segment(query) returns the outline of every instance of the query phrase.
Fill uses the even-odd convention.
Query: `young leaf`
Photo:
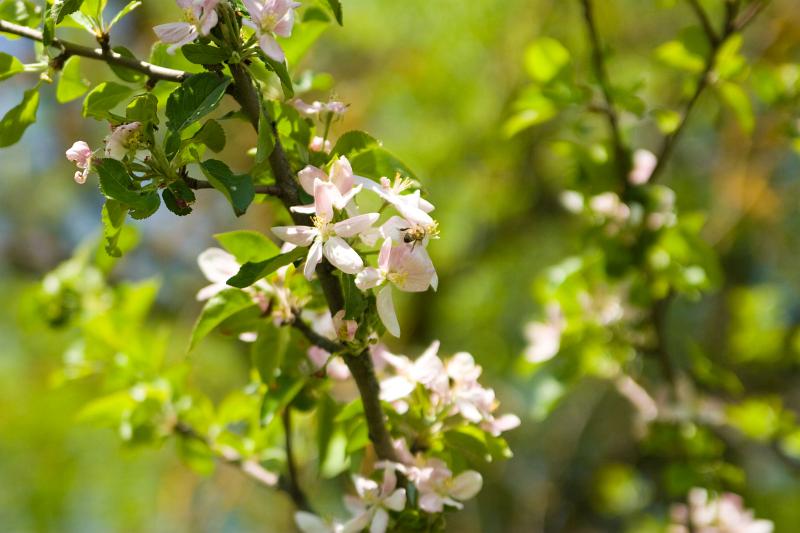
[[[216,153],[224,149],[226,142],[226,136],[224,131],[220,124],[215,120],[209,119],[202,127],[192,138],[192,142],[203,144]]]
[[[113,82],[103,82],[89,92],[83,102],[83,117],[92,117],[98,120],[105,120],[111,118],[110,111],[118,105],[130,95],[133,91],[130,87]]]
[[[289,252],[275,256],[264,261],[258,262],[249,262],[243,265],[236,275],[227,280],[227,284],[239,288],[244,288],[249,286],[280,268],[304,257],[308,251],[304,248],[298,247]]]
[[[285,98],[292,98],[294,95],[294,90],[292,81],[285,62],[281,63],[276,61],[265,54],[259,49],[258,51],[261,58],[269,70],[273,71],[279,77]]]
[[[80,97],[86,93],[89,89],[90,85],[89,81],[83,78],[80,71],[80,56],[71,56],[66,60],[61,71],[56,90],[56,98],[59,103],[65,103]]]
[[[118,22],[124,17],[132,11],[142,5],[142,2],[138,0],[134,0],[130,2],[118,12],[107,26],[107,30],[109,30]]]
[[[331,158],[337,158],[343,155],[350,158],[361,152],[371,149],[380,147],[380,142],[370,135],[362,131],[354,130],[345,133],[339,138],[332,151]]]
[[[80,9],[83,0],[55,0],[51,9],[51,16],[55,23],[56,24],[60,24],[66,16],[71,14]]]
[[[228,60],[230,56],[230,51],[215,46],[204,44],[197,44],[191,43],[183,46],[182,51],[186,59],[192,63],[203,65],[212,65],[222,63]]]
[[[724,101],[733,111],[740,126],[745,133],[751,134],[755,126],[755,120],[751,101],[745,90],[739,85],[732,82],[721,82],[718,86],[719,90]]]
[[[392,177],[398,172],[403,176],[416,179],[416,177],[411,169],[389,152],[382,148],[372,148],[356,155],[351,161],[353,170],[356,174],[372,178],[377,180],[385,176]]]
[[[169,185],[170,186],[162,191],[162,197],[165,204],[170,211],[179,216],[184,216],[189,214],[193,211],[191,206],[195,200],[194,192],[182,181],[176,181]]]
[[[275,381],[276,387],[267,391],[264,398],[261,408],[260,416],[262,426],[267,426],[280,419],[274,414],[281,412],[302,390],[306,383],[307,378],[303,376],[280,375]]]
[[[143,81],[145,77],[144,74],[135,70],[112,63],[108,63],[108,65],[117,77],[124,81],[131,83],[137,83]],[[135,55],[128,49],[122,46],[116,46],[111,49],[120,55],[129,59],[135,59]]]
[[[15,57],[5,53],[0,53],[0,81],[5,80],[19,73],[24,71],[24,65]]]
[[[200,163],[201,170],[211,185],[224,194],[233,207],[236,216],[240,216],[245,213],[255,196],[254,187],[252,182],[252,178],[248,175],[234,175],[228,166],[220,160],[209,159]]]
[[[128,209],[119,202],[112,199],[107,199],[103,207],[101,218],[103,226],[103,231],[105,242],[105,250],[107,254],[113,257],[120,257],[122,252],[118,245],[119,240],[127,213]]]
[[[262,381],[267,385],[271,385],[275,379],[276,370],[280,367],[286,354],[290,338],[290,329],[285,327],[277,327],[270,323],[266,323],[259,329],[257,339],[251,348],[251,357],[253,365],[259,373]]]
[[[343,15],[342,8],[340,0],[323,0],[324,4],[326,4],[333,14],[338,24],[341,26],[343,25]]]
[[[237,262],[241,264],[264,261],[279,254],[280,250],[278,246],[262,233],[250,230],[238,230],[225,233],[214,234],[214,238],[221,244],[223,248],[234,256]]]
[[[22,102],[7,112],[0,122],[0,147],[5,147],[10,146],[19,141],[27,128],[36,121],[36,117],[39,101],[38,86],[24,92]]]
[[[254,304],[250,296],[243,291],[236,289],[227,289],[222,291],[213,297],[207,302],[202,311],[195,324],[191,335],[190,350],[194,348],[198,342],[208,335],[212,330],[218,326],[226,319]]]
[[[108,198],[116,200],[141,214],[151,212],[153,205],[153,195],[158,202],[158,196],[152,191],[144,191],[138,188],[122,163],[114,159],[99,159],[94,166],[99,176],[100,191]]]
[[[130,122],[136,121],[145,124],[158,124],[158,117],[157,112],[158,102],[156,97],[152,93],[147,93],[133,98],[126,108],[126,119]]]
[[[345,300],[345,319],[350,320],[360,320],[367,306],[367,301],[362,291],[357,288],[354,275],[341,275],[342,280],[342,284]]]
[[[230,78],[222,78],[212,73],[201,73],[190,77],[176,90],[169,96],[166,107],[167,125],[172,131],[180,131],[215,109],[221,101],[226,89],[231,82]]]
[[[557,77],[570,62],[570,53],[560,42],[552,38],[546,37],[541,37],[529,45],[525,52],[525,66],[530,76],[535,80],[541,83],[547,83]]]

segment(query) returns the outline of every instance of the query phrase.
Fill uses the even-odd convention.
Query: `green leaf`
[[[675,68],[698,74],[704,70],[705,66],[705,61],[703,57],[695,54],[681,41],[677,40],[673,40],[663,44],[656,49],[656,57],[664,63]]]
[[[109,30],[118,22],[124,17],[132,11],[142,5],[142,2],[138,0],[134,0],[130,2],[118,12],[107,26],[107,30]]]
[[[179,216],[186,216],[192,212],[192,205],[196,199],[194,193],[183,180],[179,180],[170,184],[169,187],[162,191],[162,197],[166,206],[170,211]]]
[[[380,148],[380,142],[370,135],[365,132],[357,130],[353,130],[345,133],[338,139],[331,153],[331,158],[337,158],[343,155],[350,158],[361,152],[376,148]]]
[[[275,256],[264,261],[258,262],[248,262],[241,267],[238,273],[227,281],[227,284],[239,288],[244,288],[249,286],[280,268],[304,257],[307,253],[307,249],[302,247],[298,247],[289,252]]]
[[[0,122],[0,147],[5,147],[10,146],[19,141],[27,128],[36,121],[36,117],[39,103],[39,95],[38,86],[24,92],[22,102],[7,112]]]
[[[103,82],[89,92],[83,102],[83,117],[92,117],[98,120],[106,120],[112,118],[110,112],[113,109],[129,96],[134,91],[130,87],[113,82]]]
[[[224,194],[232,206],[237,217],[245,213],[255,196],[254,187],[252,182],[252,178],[248,175],[234,175],[226,164],[218,160],[210,159],[200,163],[201,170],[211,185]]]
[[[92,19],[100,21],[102,20],[102,13],[107,4],[107,0],[84,0],[80,8],[80,12]]]
[[[158,116],[157,112],[158,102],[156,97],[152,93],[148,93],[137,96],[131,100],[126,109],[126,119],[130,122],[138,121],[143,124],[158,124]]]
[[[278,62],[266,55],[259,49],[258,51],[260,56],[267,68],[276,74],[280,80],[284,95],[286,99],[293,97],[294,93],[293,83],[285,62]]]
[[[107,199],[103,207],[101,218],[103,226],[103,233],[105,241],[105,250],[108,255],[114,257],[121,257],[122,251],[118,245],[120,236],[121,235],[128,209],[118,201],[111,199]]]
[[[90,82],[81,76],[80,67],[81,58],[78,56],[71,56],[66,60],[61,71],[56,90],[56,98],[59,103],[65,103],[73,100],[85,94],[89,90]]]
[[[226,135],[221,125],[215,120],[209,119],[202,127],[191,139],[192,142],[202,144],[215,152],[219,152],[224,149],[226,142]]]
[[[55,0],[51,9],[51,16],[55,23],[56,24],[61,23],[66,16],[71,14],[80,9],[83,2],[83,0]]]
[[[367,306],[367,301],[362,291],[358,289],[355,283],[355,276],[342,274],[342,284],[345,300],[345,319],[350,320],[360,320]]]
[[[665,134],[670,134],[677,130],[681,121],[681,114],[676,111],[667,109],[659,109],[652,112],[660,131]]]
[[[166,105],[167,125],[172,131],[180,131],[215,109],[220,103],[231,80],[227,77],[222,78],[212,73],[201,73],[190,77],[176,90],[170,94]]]
[[[755,118],[751,101],[747,93],[740,85],[730,82],[722,82],[717,85],[723,100],[733,111],[740,126],[745,133],[750,134],[753,132],[755,125]]]
[[[133,211],[131,215],[135,218],[143,218],[144,213],[152,214],[154,203],[157,210],[159,203],[157,194],[153,191],[143,191],[133,180],[122,163],[114,159],[98,159],[93,165],[98,174],[101,192],[108,198],[119,201]]]
[[[24,71],[24,65],[15,57],[5,53],[0,52],[0,81],[5,80],[19,73]]]
[[[143,81],[145,77],[144,73],[113,63],[108,63],[108,65],[117,77],[124,81],[131,83],[137,83]],[[130,59],[136,59],[135,55],[128,49],[122,46],[116,46],[112,48],[112,50],[124,57]]]
[[[210,299],[204,307],[194,326],[191,336],[190,346],[190,350],[194,348],[198,342],[208,335],[212,330],[221,324],[224,320],[247,308],[254,305],[252,299],[249,294],[237,289],[227,289],[222,291]]]
[[[279,247],[266,236],[260,232],[249,230],[238,230],[225,233],[214,234],[214,237],[222,246],[227,251],[233,255],[238,263],[242,264],[259,262],[264,261],[275,256],[280,253]]]
[[[252,364],[259,373],[261,379],[265,384],[270,385],[274,382],[276,376],[276,372],[280,367],[286,354],[290,338],[290,330],[285,327],[277,327],[271,324],[265,324],[259,329],[257,340],[252,344],[251,351]]]
[[[342,8],[340,0],[323,0],[324,2],[333,14],[338,24],[341,26],[343,25],[343,15]]]
[[[300,376],[281,375],[275,381],[275,386],[267,391],[261,406],[260,417],[262,426],[268,426],[276,420],[280,420],[274,416],[283,410],[302,390],[306,383],[306,377]]]
[[[228,60],[230,56],[231,51],[207,44],[197,44],[191,43],[183,46],[182,51],[186,59],[192,63],[203,65],[212,65],[222,63]]]
[[[527,71],[532,78],[541,83],[545,83],[549,82],[558,76],[570,62],[570,52],[558,41],[549,37],[541,37],[529,45],[525,52],[524,60]]]

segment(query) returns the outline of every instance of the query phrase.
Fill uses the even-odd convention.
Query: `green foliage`
[[[24,71],[24,65],[15,57],[4,53],[0,53],[0,81],[3,81],[19,73]]]
[[[172,131],[179,132],[214,110],[220,103],[232,79],[225,77],[221,77],[213,73],[204,73],[190,77],[176,90],[170,94],[166,107],[167,125]]]
[[[275,256],[260,262],[248,262],[243,265],[237,274],[228,280],[228,284],[234,287],[245,288],[274,272],[279,268],[290,264],[306,256],[306,250],[302,248],[295,248],[294,250],[281,254]]]
[[[56,91],[56,98],[58,102],[63,103],[69,102],[82,96],[89,90],[90,82],[83,77],[81,71],[81,58],[77,56],[72,56],[65,62],[60,75]]]
[[[249,175],[234,175],[233,173],[224,162],[218,160],[210,159],[200,163],[200,167],[204,175],[214,188],[223,193],[233,208],[234,212],[237,217],[243,215],[253,200],[255,195],[252,179]]]
[[[222,246],[227,251],[234,256],[237,262],[241,264],[261,262],[273,257],[280,253],[279,247],[264,235],[258,232],[249,230],[238,230],[230,232],[215,234],[214,237]]]
[[[94,118],[97,120],[113,120],[114,116],[111,112],[114,109],[130,96],[134,92],[130,87],[113,82],[102,82],[90,91],[86,96],[83,103],[83,116]]]
[[[17,143],[21,138],[27,128],[36,121],[36,116],[39,103],[39,89],[38,86],[24,92],[22,101],[16,106],[9,110],[0,121],[0,147],[7,147]]]
[[[227,319],[240,312],[254,305],[250,295],[237,289],[226,289],[212,297],[205,305],[193,328],[189,349],[194,349],[199,342]]]

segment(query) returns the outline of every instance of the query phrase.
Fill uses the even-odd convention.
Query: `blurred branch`
[[[652,315],[651,319],[655,330],[656,342],[655,353],[659,360],[664,378],[666,379],[670,386],[672,391],[677,394],[676,371],[666,345],[667,327],[666,320],[669,307],[674,298],[674,293],[670,293],[667,297],[658,300],[654,303],[651,311]]]
[[[627,151],[623,142],[619,124],[619,120],[612,92],[612,88],[605,63],[602,46],[596,24],[592,0],[582,0],[584,19],[589,36],[592,49],[592,60],[594,72],[601,89],[605,102],[605,106],[599,109],[607,118],[616,160],[621,179],[627,184],[625,168],[627,164]]]
[[[134,58],[126,57],[112,51],[105,51],[100,48],[92,48],[65,41],[54,39],[53,45],[63,50],[62,59],[72,56],[79,56],[102,61],[121,66],[147,74],[152,81],[168,81],[180,83],[191,75],[187,72],[155,65]],[[0,32],[12,34],[39,42],[43,42],[43,36],[40,31],[15,24],[4,20],[0,20]]]
[[[311,507],[305,494],[299,485],[297,469],[294,459],[292,435],[291,412],[291,408],[287,405],[282,414],[282,419],[285,436],[285,448],[288,476],[280,478],[279,486],[289,494],[298,509],[306,511],[311,511]]]
[[[663,171],[672,153],[688,122],[690,116],[700,97],[711,82],[712,73],[716,65],[718,52],[727,39],[748,25],[768,4],[769,0],[749,4],[751,5],[739,19],[739,2],[726,2],[726,12],[722,35],[712,41],[705,65],[694,92],[685,105],[681,116],[681,120],[675,130],[664,138],[661,148],[657,155],[657,164],[650,177],[650,181],[654,182]],[[698,8],[704,13],[701,8],[698,3]]]
[[[194,440],[203,444],[218,455],[225,463],[235,467],[259,483],[268,487],[275,488],[278,482],[277,475],[263,468],[260,463],[252,459],[247,459],[231,448],[226,446],[217,446],[206,436],[199,433],[190,425],[179,421],[175,426],[174,431],[180,436]]]
[[[720,39],[713,27],[708,16],[708,15],[698,0],[687,0],[690,6],[697,16],[703,29],[712,45],[716,45]]]

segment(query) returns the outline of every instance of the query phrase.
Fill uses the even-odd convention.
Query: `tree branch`
[[[290,324],[298,330],[314,345],[332,354],[343,351],[346,347],[341,344],[331,340],[319,334],[315,331],[304,321],[298,317]]]
[[[592,49],[592,60],[594,72],[601,89],[605,102],[605,107],[601,108],[607,118],[618,170],[621,178],[627,185],[627,168],[629,164],[627,153],[622,137],[619,124],[619,118],[617,113],[610,82],[603,54],[602,46],[596,24],[592,0],[582,0],[584,19],[589,36]]]
[[[282,414],[282,419],[285,436],[285,449],[288,475],[280,480],[279,484],[290,496],[298,509],[311,512],[311,508],[305,494],[299,484],[298,474],[293,453],[292,429],[291,418],[291,408],[287,405]]]
[[[703,29],[712,45],[716,45],[719,41],[719,37],[714,29],[706,12],[698,0],[687,0],[690,6],[697,16]]]
[[[386,419],[379,398],[380,390],[370,353],[366,350],[359,354],[344,353],[343,358],[355,380],[362,400],[369,436],[380,459],[397,461],[391,436],[386,425]],[[298,184],[279,139],[274,122],[270,125],[275,133],[275,146],[269,160],[279,191],[278,195],[287,209],[299,204]],[[254,128],[258,129],[262,111],[260,94],[245,67],[240,64],[230,64],[230,69],[234,79],[233,96],[241,106]],[[333,316],[344,307],[344,299],[341,285],[328,261],[324,260],[315,269],[330,311]],[[311,225],[310,216],[289,211],[296,224]]]
[[[92,48],[65,41],[54,39],[53,45],[63,50],[64,59],[70,56],[80,56],[121,66],[144,73],[152,80],[180,83],[192,75],[184,71],[159,66],[143,61],[123,56],[113,51],[104,52],[101,48]],[[43,37],[40,31],[12,23],[4,20],[0,20],[0,32],[8,33],[27,38],[42,43]]]

